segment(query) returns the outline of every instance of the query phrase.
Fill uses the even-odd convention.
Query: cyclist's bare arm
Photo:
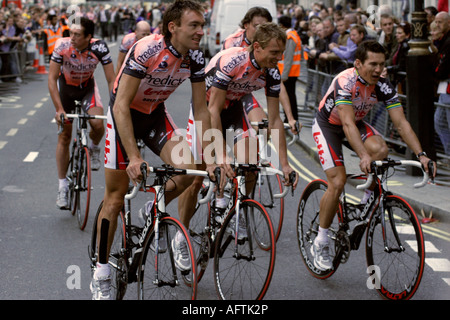
[[[295,125],[296,121],[293,116],[290,104],[289,97],[288,97],[286,89],[282,81],[280,84],[281,91],[280,89],[280,95],[279,99],[283,108],[284,111],[287,117],[291,132],[295,135],[299,134]],[[302,126],[300,122],[299,123],[299,128],[303,127]]]
[[[127,167],[127,173],[135,185],[142,179],[141,175],[140,166],[143,160],[139,151],[134,134],[132,121],[131,119],[130,106],[135,96],[141,82],[141,79],[130,76],[123,73],[119,86],[113,110],[116,123],[120,138],[129,159],[129,163]]]
[[[61,121],[60,118],[60,114],[64,113],[64,108],[63,108],[58,89],[57,81],[59,76],[60,70],[61,65],[51,60],[50,61],[49,67],[48,82],[48,86],[49,92],[55,108],[56,110],[55,120],[56,120],[59,125]]]
[[[105,75],[108,85],[109,93],[113,88],[113,87],[115,79],[115,75],[113,63],[108,63],[110,64],[103,65],[103,67]]]
[[[402,107],[396,107],[388,110],[390,116],[392,121],[398,132],[403,140],[414,153],[416,155],[423,151],[422,147],[417,137],[410,124],[407,120],[404,114],[404,111]],[[427,157],[422,155],[419,159],[425,169],[427,173],[434,177],[435,173],[428,173],[428,163],[431,160]],[[436,168],[436,166],[433,167]]]
[[[340,105],[336,106],[342,125],[345,134],[351,146],[356,153],[360,159],[360,168],[366,175],[370,170],[370,164],[372,160],[370,155],[366,149],[362,140],[358,129],[355,122],[355,116],[352,105]]]
[[[126,55],[126,53],[119,51],[117,60],[117,64],[115,74],[117,75],[119,72],[125,59]]]
[[[227,91],[214,87],[210,87],[211,93],[208,108],[210,112],[211,116],[211,126],[212,128],[220,130],[220,132],[223,132],[220,115],[222,111],[226,101],[226,97]],[[233,170],[230,165],[230,162],[227,158],[226,147],[226,143],[222,138],[222,145],[220,145],[220,142],[215,144],[216,160],[218,165],[224,168],[227,177],[231,179],[234,175]]]
[[[284,129],[284,124],[280,117],[279,108],[279,98],[267,96],[267,109],[269,121],[269,127],[272,131],[274,129],[278,131],[279,141],[277,141],[276,145],[279,158],[284,175],[285,181],[289,181],[289,175],[293,170],[290,166],[288,161],[286,139]],[[292,188],[296,189],[295,188],[298,182],[298,174]]]
[[[197,130],[201,133],[201,141],[203,150],[207,149],[211,141],[202,140],[205,136],[205,132],[211,129],[211,116],[206,103],[205,82],[195,82],[191,84],[192,88],[192,98],[194,113],[194,120],[199,121],[202,125],[202,131]],[[210,178],[214,179],[214,169],[216,166],[215,164],[210,162],[211,161],[206,161],[206,171],[210,174]]]

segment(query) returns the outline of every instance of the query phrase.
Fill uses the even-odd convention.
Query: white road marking
[[[25,158],[23,161],[24,162],[33,162],[37,157],[39,153],[40,152],[30,152]]]

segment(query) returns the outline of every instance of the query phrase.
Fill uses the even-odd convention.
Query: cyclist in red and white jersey
[[[218,128],[222,134],[222,137],[215,137],[215,156],[218,162],[224,164],[225,173],[229,179],[234,175],[229,165],[235,160],[228,157],[226,149],[228,142],[237,163],[257,163],[257,150],[250,150],[250,146],[256,146],[255,135],[242,104],[241,98],[264,87],[267,100],[268,117],[270,130],[277,130],[279,134],[279,142],[275,142],[282,170],[285,176],[285,181],[288,181],[289,174],[293,171],[288,162],[286,141],[283,122],[280,117],[279,109],[280,75],[277,66],[285,47],[286,33],[274,23],[266,23],[258,26],[252,45],[247,48],[236,47],[221,51],[211,59],[206,69],[206,77],[208,108],[211,113],[211,124],[213,128]],[[186,204],[193,214],[197,197],[202,184],[202,177],[196,177],[194,182],[180,198],[187,199]],[[196,148],[197,134],[192,120],[188,132],[188,136],[192,134],[191,147],[196,159],[201,159],[208,164],[211,154],[201,154],[205,148]],[[233,135],[233,139],[227,139],[228,129]],[[293,185],[294,189],[298,182],[298,177]],[[218,199],[223,199],[222,195],[218,195]],[[252,190],[250,184],[248,190]]]
[[[312,127],[313,137],[318,149],[320,160],[328,181],[328,187],[320,202],[320,217],[319,232],[312,247],[315,266],[322,271],[332,268],[332,260],[329,255],[328,230],[334,218],[342,191],[346,182],[346,173],[342,150],[343,138],[347,139],[350,146],[360,158],[360,169],[367,174],[370,170],[370,163],[375,160],[382,160],[388,156],[388,147],[379,133],[371,126],[363,120],[374,104],[380,101],[384,103],[393,123],[404,141],[413,151],[428,172],[428,162],[431,161],[423,150],[419,141],[406,118],[395,89],[389,81],[381,76],[384,69],[385,59],[385,49],[376,41],[364,41],[358,47],[355,54],[355,67],[346,70],[337,75],[332,82],[330,87],[320,103],[318,112]],[[367,189],[362,203],[366,202],[372,191]],[[434,176],[435,172],[429,174]]]
[[[143,161],[135,140],[142,139],[148,147],[166,163],[178,168],[195,169],[195,165],[190,152],[183,154],[185,162],[179,163],[179,151],[173,157],[172,152],[176,146],[183,150],[190,150],[187,141],[178,139],[177,128],[166,110],[165,101],[186,79],[190,78],[192,90],[192,100],[197,120],[202,122],[204,130],[210,129],[211,118],[206,105],[204,63],[204,56],[199,47],[204,25],[203,8],[198,2],[190,0],[175,0],[166,10],[163,19],[163,35],[153,34],[138,41],[129,51],[115,82],[108,111],[107,132],[105,147],[105,181],[106,185],[103,205],[97,222],[98,228],[97,233],[100,237],[98,244],[99,257],[91,285],[95,299],[110,299],[111,277],[108,262],[109,251],[113,240],[118,215],[123,205],[124,197],[128,190],[129,180],[136,184],[142,179],[140,168]],[[177,176],[167,182],[166,190],[172,190],[166,194],[167,203],[173,200],[191,184],[192,180],[191,176]],[[191,268],[184,243],[174,240],[174,257],[177,268],[187,271]],[[180,218],[182,222],[185,209],[179,200],[178,205]],[[214,165],[207,168],[213,177]]]
[[[48,87],[56,112],[55,118],[58,124],[60,123],[60,114],[69,113],[75,109],[75,100],[80,101],[85,112],[92,115],[103,115],[103,107],[94,77],[94,72],[99,62],[103,67],[110,90],[114,81],[114,69],[108,47],[104,41],[93,38],[94,24],[88,18],[79,18],[80,23],[70,25],[70,37],[61,38],[57,40],[50,62],[48,81]],[[56,205],[61,209],[68,209],[68,184],[66,177],[69,160],[69,147],[71,140],[72,126],[70,120],[58,138],[56,153],[56,159],[59,181],[58,197]],[[100,150],[98,146],[104,134],[103,120],[89,119],[91,129],[90,133],[91,143],[90,149],[91,155],[91,167],[94,171],[100,168]]]
[[[247,12],[243,19],[240,21],[239,29],[224,40],[222,47],[223,50],[235,47],[241,47],[246,48],[250,46],[256,31],[257,26],[263,23],[272,22],[272,17],[270,13],[266,8],[260,7],[252,7]],[[267,119],[267,115],[256,99],[253,94],[249,94],[241,98],[241,101],[248,116],[250,121],[259,122],[263,119]],[[281,83],[280,100],[284,109],[293,134],[298,134],[295,126],[296,122],[292,113],[288,96],[285,88],[282,82]]]
[[[121,42],[118,55],[116,69],[116,75],[117,75],[122,65],[126,55],[132,46],[138,41],[144,37],[151,34],[151,28],[149,23],[145,20],[141,20],[136,24],[135,31],[124,36]]]

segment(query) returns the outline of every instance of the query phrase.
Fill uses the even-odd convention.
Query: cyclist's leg
[[[315,267],[321,270],[329,270],[332,266],[332,261],[329,255],[328,236],[328,229],[331,225],[339,204],[339,197],[343,190],[346,182],[346,173],[343,159],[342,144],[341,140],[343,135],[342,129],[320,122],[316,119],[313,124],[313,136],[317,146],[319,154],[319,158],[323,169],[327,177],[328,187],[320,202],[319,225],[319,231],[312,247],[312,254],[314,258]]]
[[[87,93],[83,98],[82,105],[87,113],[91,115],[103,115],[104,111],[99,92],[96,82],[92,79],[91,83],[90,88]],[[89,136],[94,145],[97,146],[100,142],[103,137],[104,133],[104,125],[102,119],[90,119],[89,121],[91,129]]]
[[[240,99],[244,108],[244,110],[251,122],[259,122],[269,117],[267,115],[256,99],[252,93],[251,95],[251,93],[244,96]],[[255,125],[254,129],[258,131],[258,129]]]

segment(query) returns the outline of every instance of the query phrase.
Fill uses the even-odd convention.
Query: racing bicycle
[[[68,181],[69,193],[69,197],[68,201],[69,207],[65,209],[72,211],[72,215],[77,215],[78,224],[80,229],[84,230],[88,219],[90,203],[91,185],[91,167],[89,150],[88,145],[88,137],[87,122],[91,119],[99,119],[106,120],[106,116],[100,115],[91,115],[82,111],[81,105],[81,101],[75,100],[75,114],[66,114],[68,119],[76,119],[75,124],[75,130],[76,136],[74,137],[71,149],[68,169],[66,177]],[[65,116],[61,113],[61,124],[58,135],[64,130]]]
[[[273,196],[275,192],[282,192],[283,188],[283,176],[275,174],[262,174],[258,172],[255,186],[250,196],[250,197],[263,205],[270,217],[273,225],[276,240],[277,242],[281,233],[284,216],[284,197],[278,198]],[[263,119],[261,122],[251,122],[251,125],[258,128],[257,136],[258,146],[258,165],[275,168],[273,164],[268,160],[274,158],[275,151],[271,142],[268,136],[269,123],[267,119]],[[288,142],[288,146],[292,145],[299,138],[300,130],[299,124],[297,121],[296,128],[299,135],[293,135],[292,139]],[[284,123],[284,129],[290,129],[290,124]],[[278,159],[278,155],[276,155],[275,159]]]
[[[191,175],[208,176],[206,171],[178,169],[168,165],[147,168],[144,162],[141,166],[141,171],[144,178],[139,186],[134,186],[124,199],[124,208],[118,216],[117,227],[108,260],[112,273],[112,295],[118,300],[123,299],[129,283],[137,282],[138,286],[138,300],[195,300],[197,292],[197,283],[196,260],[188,233],[181,222],[168,214],[165,207],[165,183],[175,175]],[[151,215],[147,217],[143,227],[131,224],[131,200],[135,198],[140,190],[154,195],[154,204],[151,211]],[[187,270],[183,270],[178,267],[175,261],[172,243],[175,237],[186,244],[191,268]],[[97,245],[98,237],[97,233],[98,217],[103,205],[103,201],[98,209],[92,232],[89,254],[91,261],[91,270],[95,270],[97,259]],[[147,171],[155,176],[152,184],[147,185]],[[192,283],[185,284],[184,278],[192,279]]]
[[[413,209],[406,200],[399,196],[393,194],[387,190],[387,181],[397,166],[414,166],[422,169],[423,175],[423,180],[413,186],[421,187],[428,183],[429,177],[423,168],[420,162],[411,160],[396,160],[389,159],[381,161],[375,161],[371,163],[371,172],[368,176],[362,175],[347,175],[349,179],[368,179],[365,183],[356,187],[360,189],[366,189],[375,181],[375,187],[374,191],[366,204],[355,204],[348,202],[344,191],[341,196],[337,216],[329,230],[330,254],[333,266],[330,270],[322,271],[315,267],[311,251],[314,240],[318,233],[320,200],[327,188],[327,182],[320,179],[314,180],[308,184],[301,197],[298,208],[297,223],[297,237],[302,258],[307,268],[314,277],[321,279],[327,278],[334,274],[340,264],[348,261],[352,250],[358,250],[362,237],[366,234],[365,244],[367,265],[371,281],[370,286],[378,291],[382,297],[393,300],[410,299],[415,293],[421,281],[424,268],[425,253],[424,238],[419,221]],[[433,168],[429,165],[429,172],[433,172]]]
[[[268,167],[261,167],[249,164],[239,164],[234,166],[236,178],[228,182],[224,189],[225,197],[229,197],[227,207],[218,220],[219,212],[215,206],[215,197],[210,198],[211,190],[216,189],[216,184],[210,181],[205,181],[199,193],[199,199],[195,214],[191,220],[189,231],[197,257],[198,281],[200,281],[211,258],[214,262],[214,278],[216,290],[220,299],[233,299],[258,300],[263,298],[267,291],[274,271],[276,244],[275,237],[271,220],[265,208],[258,202],[246,196],[246,186],[245,181],[247,173],[260,171],[284,175],[281,171]],[[286,187],[281,194],[273,195],[277,197],[284,197],[290,189]],[[216,181],[220,181],[220,177],[216,171]]]

